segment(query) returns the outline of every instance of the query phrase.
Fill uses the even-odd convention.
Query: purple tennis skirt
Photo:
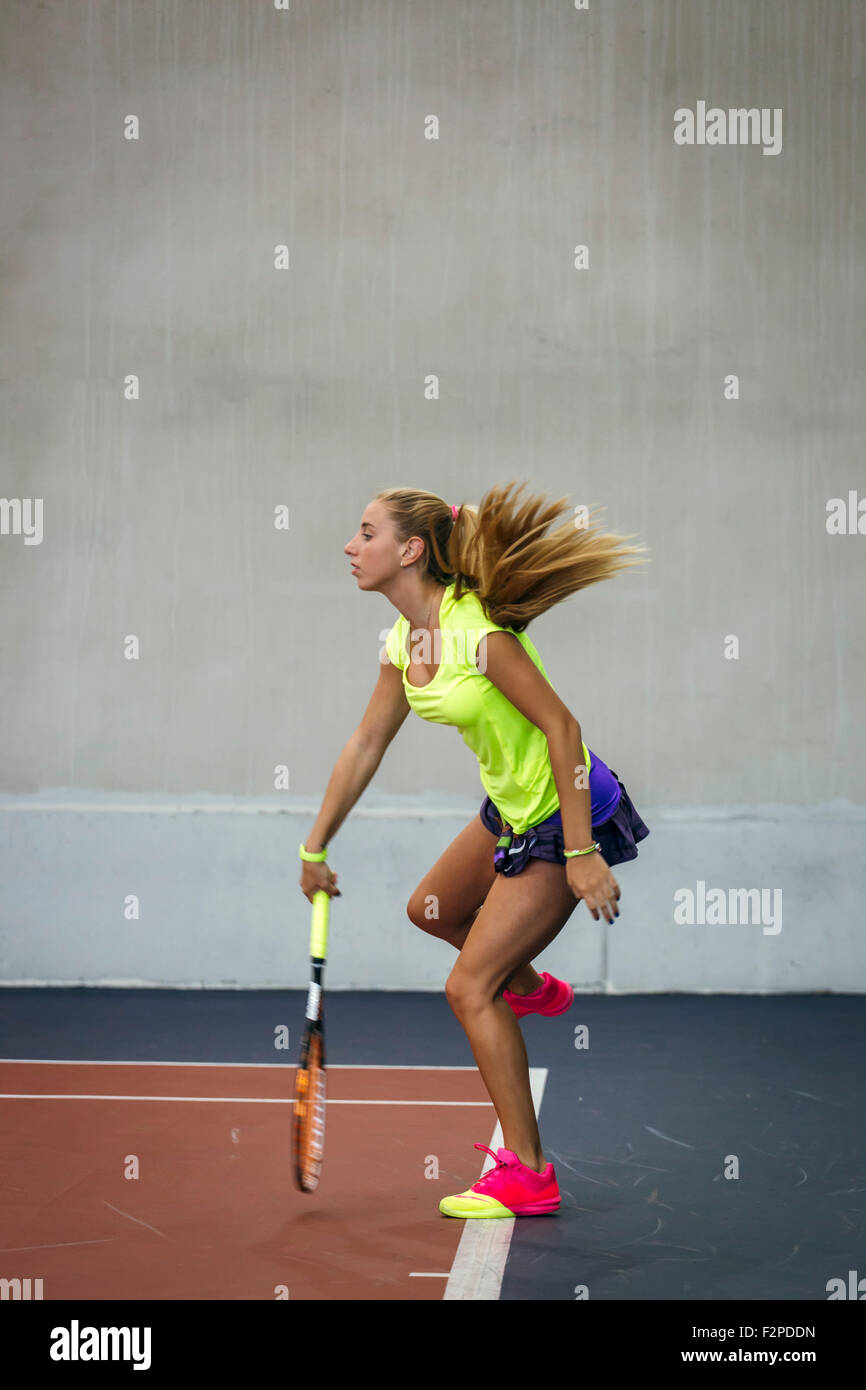
[[[519,835],[509,828],[505,829],[501,816],[490,797],[486,795],[479,813],[484,826],[499,838],[494,853],[494,869],[509,877],[521,872],[532,856],[552,862],[566,864],[561,816],[559,807],[550,817]],[[638,858],[637,843],[645,838],[650,832],[633,805],[626,789],[615,772],[610,769],[621,790],[620,800],[614,812],[604,823],[592,826],[593,837],[599,844],[605,862],[610,866]]]

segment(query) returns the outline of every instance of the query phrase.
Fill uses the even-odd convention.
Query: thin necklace
[[[429,607],[425,627],[429,631],[430,618],[432,615],[432,611],[433,605],[437,599],[435,593],[434,596]]]

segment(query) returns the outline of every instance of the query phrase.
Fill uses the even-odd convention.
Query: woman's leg
[[[407,906],[407,914],[412,922],[427,932],[453,945],[458,952],[462,950],[474,922],[498,875],[493,868],[493,852],[497,839],[476,816],[446,849],[415,890]],[[544,984],[531,964],[531,956],[526,956],[517,965],[506,983],[516,994],[529,994]]]
[[[544,982],[534,968],[531,962],[525,962],[511,977],[506,983],[507,988],[513,993],[522,996],[533,993],[544,986]],[[456,931],[451,934],[448,938],[458,951],[462,951],[465,942],[480,911],[480,907],[475,909],[469,921]]]
[[[446,984],[446,995],[466,1034],[502,1127],[504,1147],[512,1150],[525,1165],[541,1173],[545,1165],[530,1088],[527,1055],[518,1020],[500,992],[523,961],[545,949],[565,925],[579,901],[568,884],[563,866],[532,858],[519,876],[497,878],[481,907]]]

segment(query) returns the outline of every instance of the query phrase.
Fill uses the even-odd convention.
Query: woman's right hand
[[[325,861],[318,862],[302,861],[302,869],[300,881],[301,890],[312,904],[315,892],[322,890],[326,891],[330,896],[341,896],[341,892],[336,887],[337,875],[333,873]]]

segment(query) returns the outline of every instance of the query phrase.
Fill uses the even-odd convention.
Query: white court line
[[[500,1294],[501,1286],[516,1217],[506,1218],[465,1218],[463,1231],[442,1301],[498,1301]],[[548,1073],[547,1068],[529,1068],[531,1093],[536,1116],[539,1112]],[[488,1147],[496,1152],[503,1140],[501,1126],[498,1122]],[[487,1154],[480,1176],[493,1167],[493,1160]]]
[[[219,1068],[230,1067],[288,1068],[296,1064],[284,1062],[205,1062],[183,1061],[125,1061],[121,1059],[50,1059],[0,1058],[0,1064],[95,1066],[143,1066],[190,1067],[194,1066]],[[462,1066],[366,1064],[331,1064],[327,1067],[328,1071],[351,1069],[378,1070],[408,1070],[477,1072],[477,1066]]]
[[[465,1219],[464,1228],[451,1270],[447,1274],[411,1272],[409,1277],[441,1277],[447,1279],[442,1301],[498,1301],[515,1219],[509,1218],[481,1220]],[[0,1065],[9,1063],[54,1065],[264,1067],[287,1067],[286,1063],[228,1063],[100,1060],[83,1062],[79,1059],[36,1059],[2,1058]],[[0,1098],[47,1099],[84,1099],[197,1101],[201,1102],[294,1104],[294,1098],[253,1098],[140,1096],[3,1094]],[[439,1066],[434,1067],[366,1064],[333,1065],[329,1070],[365,1069],[372,1070],[476,1071],[477,1067]],[[380,1104],[477,1107],[490,1106],[491,1102],[328,1100],[326,1104]],[[547,1069],[530,1067],[529,1071],[531,1092],[535,1111],[538,1116],[548,1073]],[[489,1146],[495,1152],[502,1144],[502,1126],[497,1122]],[[479,1177],[493,1165],[492,1159],[487,1154]]]
[[[235,1104],[241,1103],[260,1104],[295,1104],[294,1098],[224,1097],[153,1095],[42,1093],[0,1093],[0,1099],[27,1099],[149,1101],[218,1103]],[[491,1101],[406,1100],[374,1099],[326,1099],[326,1105],[390,1105],[425,1106],[491,1107]]]
[[[80,1246],[95,1243],[111,1243],[116,1237],[109,1238],[101,1238],[89,1240],[57,1243],[33,1245],[24,1247],[12,1247],[0,1248],[0,1253],[6,1253],[21,1252],[42,1249],[48,1249],[63,1248],[71,1246]]]

